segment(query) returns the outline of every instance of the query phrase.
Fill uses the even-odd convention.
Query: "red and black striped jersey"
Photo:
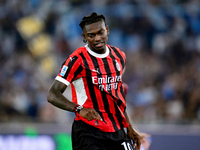
[[[69,56],[63,64],[61,69],[56,79],[57,80],[67,85],[71,83],[72,95],[72,101],[77,104],[81,105],[86,108],[93,108],[99,113],[103,120],[97,122],[96,120],[88,121],[84,118],[77,114],[75,120],[81,120],[88,124],[100,129],[101,130],[107,132],[114,132],[125,127],[129,126],[125,118],[124,113],[126,106],[125,96],[122,84],[122,74],[126,59],[125,54],[119,49],[113,46],[107,45],[106,53],[102,54],[98,54],[94,52],[86,45],[85,47],[80,47]]]

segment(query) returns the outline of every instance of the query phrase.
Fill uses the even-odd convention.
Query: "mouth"
[[[104,46],[104,43],[102,42],[98,42],[100,43],[94,44],[95,47],[99,48]]]

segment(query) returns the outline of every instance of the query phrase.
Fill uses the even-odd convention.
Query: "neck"
[[[93,49],[88,45],[89,48],[94,52],[99,54],[103,54],[106,53],[106,47],[102,49],[96,50],[97,49]]]
[[[91,50],[92,49],[88,46],[90,45],[86,45],[86,48],[88,52],[92,55],[96,57],[103,58],[107,57],[109,53],[109,50],[107,46],[106,45],[106,49],[101,52],[103,53],[99,53],[99,50],[98,52]],[[100,49],[100,51],[101,51],[101,50]]]

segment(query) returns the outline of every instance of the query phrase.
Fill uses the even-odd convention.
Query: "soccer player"
[[[83,17],[79,25],[82,29],[83,41],[88,43],[83,47],[81,47],[76,50],[65,60],[59,73],[55,79],[48,92],[47,98],[49,102],[57,107],[68,111],[75,112],[76,116],[72,126],[72,142],[73,150],[139,150],[141,143],[140,136],[136,130],[132,127],[126,112],[126,106],[125,95],[122,84],[122,74],[126,61],[126,56],[121,50],[113,46],[107,45],[109,30],[103,15],[98,15],[95,11],[91,15]],[[72,101],[68,100],[63,94],[64,90],[71,84],[72,94]]]

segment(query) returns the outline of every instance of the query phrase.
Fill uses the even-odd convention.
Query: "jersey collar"
[[[109,49],[106,45],[106,52],[103,54],[99,54],[93,51],[89,48],[88,44],[84,46],[86,47],[86,48],[89,53],[95,57],[102,58],[104,58],[108,56],[109,52]]]

